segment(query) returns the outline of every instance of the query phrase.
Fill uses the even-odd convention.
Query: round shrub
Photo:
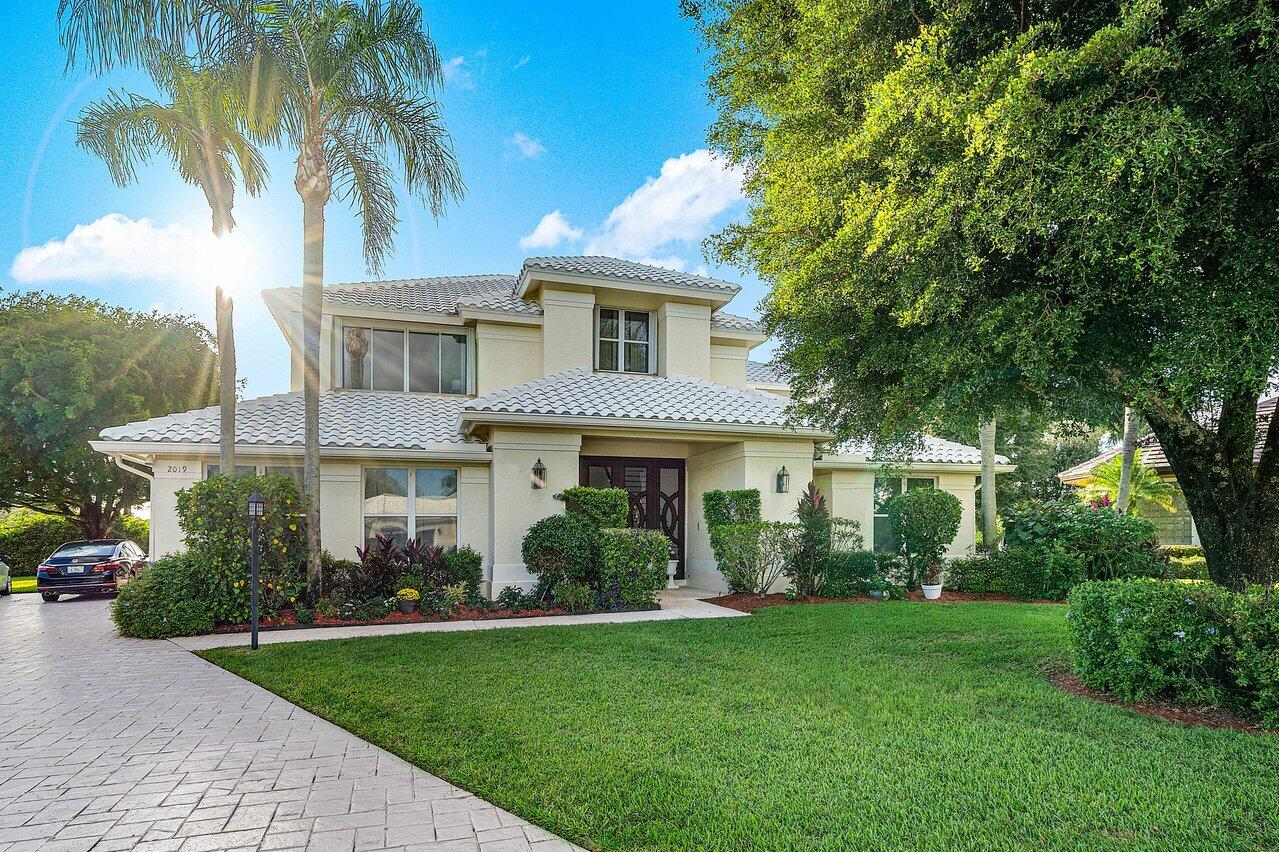
[[[212,630],[214,622],[210,607],[209,576],[200,562],[187,552],[158,559],[121,587],[118,595],[111,605],[111,615],[123,636],[153,639],[196,634]]]
[[[539,588],[542,595],[552,594],[557,584],[564,581],[597,585],[598,575],[599,533],[594,524],[582,514],[569,513],[542,518],[530,527],[522,542],[522,555],[525,566],[539,578]]]
[[[620,529],[601,530],[600,549],[600,593],[607,607],[647,608],[656,604],[658,592],[665,586],[668,579],[669,539],[659,531]]]
[[[907,585],[913,588],[922,580],[932,579],[941,569],[942,559],[946,549],[957,535],[963,511],[962,504],[954,495],[937,488],[913,488],[893,498],[888,504],[887,511],[895,545],[904,557],[909,575]]]
[[[627,526],[630,512],[630,498],[628,492],[621,488],[596,488],[584,486],[573,486],[554,496],[565,503],[569,512],[584,515],[599,529],[614,528],[622,528]]]
[[[1136,578],[1121,580],[1083,582],[1070,591],[1068,616],[1069,636],[1076,674],[1088,685],[1111,693],[1124,700],[1141,700],[1158,694],[1194,702],[1218,702],[1225,696],[1231,676],[1228,670],[1233,595],[1214,584]]]

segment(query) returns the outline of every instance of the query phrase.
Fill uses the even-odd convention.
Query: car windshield
[[[54,557],[61,558],[107,557],[114,553],[116,545],[112,543],[75,543],[62,546],[54,553]]]

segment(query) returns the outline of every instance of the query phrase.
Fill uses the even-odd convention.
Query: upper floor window
[[[344,388],[455,394],[468,393],[468,362],[467,335],[461,334],[425,332],[346,326],[342,331]]]
[[[651,314],[646,311],[627,310],[612,308],[598,308],[596,355],[597,369],[604,371],[636,373],[650,373],[654,371],[655,361],[651,330]]]

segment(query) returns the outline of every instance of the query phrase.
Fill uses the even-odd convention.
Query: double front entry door
[[[684,562],[685,464],[683,459],[654,459],[615,457],[581,456],[579,484],[592,487],[621,487],[630,495],[629,525],[633,528],[660,531],[671,540],[671,559],[676,562],[676,579],[684,579]]]

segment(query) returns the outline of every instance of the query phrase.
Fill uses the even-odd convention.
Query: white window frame
[[[461,468],[445,465],[417,465],[389,463],[362,466],[360,485],[360,520],[361,546],[365,546],[364,538],[368,518],[401,517],[397,515],[366,514],[364,510],[365,502],[367,471],[371,469],[402,468],[407,469],[406,502],[406,533],[411,538],[416,537],[416,522],[418,515],[416,503],[416,475],[419,470],[432,470],[453,471],[457,488],[454,511],[450,513],[437,512],[423,513],[423,517],[453,518],[457,540],[457,548],[463,546],[460,537],[461,477]]]
[[[347,328],[366,328],[372,331],[401,331],[403,359],[400,391],[377,391],[384,393],[393,392],[432,393],[436,395],[461,396],[475,395],[476,350],[475,337],[471,329],[462,327],[440,326],[412,326],[353,318],[334,322],[335,375],[340,376],[340,381],[334,384],[338,388],[364,391],[372,389],[351,389],[348,384],[344,341]],[[466,389],[460,394],[438,391],[426,391],[418,392],[409,390],[410,374],[409,333],[461,336],[465,338],[466,358]],[[370,364],[370,380],[373,371]],[[437,360],[440,353],[437,347]]]
[[[877,521],[882,520],[887,523],[888,515],[886,510],[881,512],[877,505],[877,488],[876,483],[880,480],[889,479],[896,479],[900,481],[901,487],[899,494],[908,490],[909,480],[931,480],[933,488],[939,488],[939,481],[937,475],[917,474],[905,474],[886,476],[873,476],[870,501],[871,527],[870,543],[872,552],[875,550],[875,526]]]
[[[656,373],[657,353],[657,325],[655,312],[647,310],[607,305],[600,305],[595,307],[593,332],[595,369],[600,372],[619,373],[634,375],[651,375]],[[648,341],[629,340],[625,338],[625,316],[627,312],[645,314],[648,318]],[[630,371],[625,369],[625,347],[626,343],[641,344],[647,346],[647,369],[643,371]],[[618,315],[618,338],[603,338],[600,333],[601,311],[616,311]],[[600,354],[602,342],[612,342],[617,344],[617,369],[612,369],[602,366]]]

